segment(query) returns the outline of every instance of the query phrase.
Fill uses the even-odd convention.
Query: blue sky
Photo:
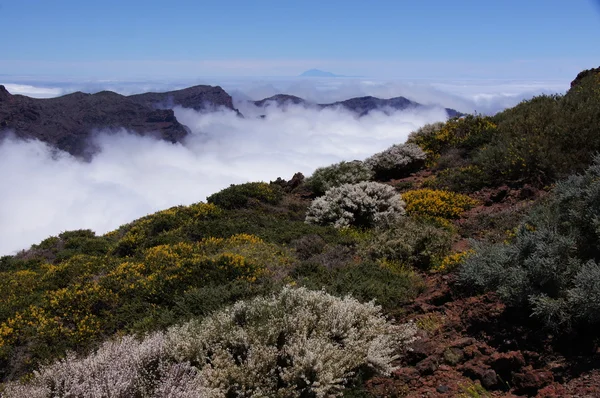
[[[3,33],[0,39],[0,74],[11,76],[57,76],[79,78],[114,79],[176,78],[206,76],[294,76],[309,68],[326,69],[338,74],[406,78],[473,78],[558,79],[571,78],[582,69],[600,65],[600,46],[594,42],[600,37],[600,4],[593,0],[488,0],[355,1],[345,0],[167,1],[0,0],[0,19]]]

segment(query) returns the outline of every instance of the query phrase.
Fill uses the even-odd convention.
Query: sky
[[[521,79],[567,79],[583,69],[600,64],[600,46],[593,45],[593,38],[600,37],[600,7],[597,0],[501,0],[495,1],[467,0],[376,1],[369,3],[351,0],[263,0],[145,1],[0,0],[2,35],[0,39],[0,73],[9,76],[59,76],[64,78],[111,79],[151,79],[208,76],[295,76],[307,69],[318,68],[342,75],[420,79],[490,78]]]

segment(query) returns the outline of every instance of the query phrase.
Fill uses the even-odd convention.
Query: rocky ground
[[[411,350],[397,363],[398,369],[388,377],[376,377],[368,382],[368,391],[378,397],[582,397],[600,397],[600,350],[586,338],[565,336],[559,339],[543,329],[528,316],[507,308],[494,294],[472,297],[462,295],[453,274],[430,273],[422,275],[427,283],[425,291],[397,317],[399,322],[413,320],[421,329],[419,340],[412,344]],[[480,233],[471,235],[475,224],[495,219],[518,216],[528,209],[533,202],[543,197],[547,192],[527,186],[518,189],[503,187],[481,191],[474,195],[482,204],[469,211],[456,224],[460,230],[469,230],[464,234],[491,241],[501,240],[504,231],[495,231],[487,225],[478,225]],[[393,185],[409,183],[420,187],[432,173],[424,171],[402,180],[391,181]],[[455,242],[455,250],[464,250],[469,248],[469,239],[461,238]]]
[[[399,368],[389,377],[379,377],[371,380],[368,385],[369,391],[379,397],[566,397],[600,397],[600,356],[595,347],[579,344],[566,338],[562,341],[555,341],[551,335],[532,324],[525,316],[511,312],[492,294],[476,297],[462,297],[453,286],[454,281],[452,275],[427,275],[427,289],[406,311],[400,321],[414,320],[421,328],[420,339],[411,345],[412,350],[397,364]]]

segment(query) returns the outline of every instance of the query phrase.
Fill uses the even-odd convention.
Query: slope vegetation
[[[600,309],[598,210],[600,130],[600,72],[593,70],[580,74],[565,96],[539,96],[491,117],[472,115],[422,127],[405,142],[361,161],[343,162],[318,169],[311,177],[234,185],[192,206],[180,206],[149,215],[100,237],[87,230],[62,232],[19,254],[0,258],[0,370],[8,395],[95,397],[88,368],[97,365],[97,380],[113,380],[109,358],[117,353],[132,372],[111,396],[184,396],[198,394],[237,397],[280,396],[314,397],[332,395],[355,397],[382,396],[597,396],[600,392],[598,313]]]

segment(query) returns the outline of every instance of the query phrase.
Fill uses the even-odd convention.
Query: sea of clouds
[[[289,180],[296,171],[309,175],[318,167],[345,160],[363,159],[394,144],[404,142],[409,134],[425,124],[447,119],[442,107],[394,112],[390,115],[375,111],[361,118],[343,109],[313,109],[297,106],[257,108],[242,101],[246,99],[259,99],[281,92],[300,96],[314,102],[326,103],[361,95],[373,95],[385,98],[401,95],[421,103],[454,108],[463,111],[496,112],[536,93],[561,91],[558,85],[532,83],[524,85],[481,82],[442,84],[388,83],[373,81],[303,81],[223,82],[222,86],[233,95],[245,119],[228,110],[203,113],[181,108],[174,109],[178,120],[189,127],[192,133],[183,144],[173,144],[123,131],[116,134],[97,134],[95,144],[102,150],[88,163],[64,153],[57,152],[40,141],[24,141],[8,138],[0,143],[0,183],[3,188],[0,197],[0,255],[11,254],[65,230],[90,229],[102,234],[147,214],[176,205],[204,201],[207,196],[235,183],[275,180],[278,176]],[[14,84],[6,87],[14,94],[19,87],[28,95],[45,97],[73,91],[73,86],[56,88]],[[139,92],[139,87],[105,82],[102,87],[125,93]]]

